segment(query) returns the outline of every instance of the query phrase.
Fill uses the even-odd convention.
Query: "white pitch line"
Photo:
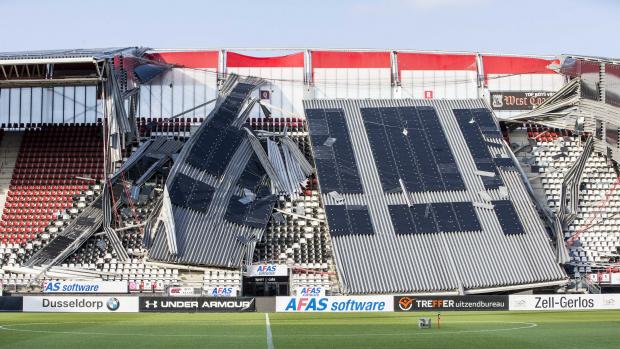
[[[274,349],[274,347],[272,335],[268,313],[265,313],[266,328],[267,344],[268,349]]]

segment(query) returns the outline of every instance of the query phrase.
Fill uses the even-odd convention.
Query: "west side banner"
[[[393,296],[332,296],[328,297],[276,297],[276,312],[389,312],[393,311]]]
[[[500,92],[490,91],[491,105],[492,109],[496,110],[507,111],[513,110],[516,111],[525,111],[530,110],[543,103],[548,98],[552,96],[555,92],[541,91],[532,91],[528,92],[522,91],[498,91]]]
[[[509,300],[509,310],[513,311],[526,310],[549,310],[553,311],[568,310],[589,310],[612,309],[620,309],[620,294],[596,294],[564,295],[555,294],[553,295],[510,295]]]
[[[97,296],[86,297],[74,296],[23,296],[23,311],[26,312],[138,312],[139,307],[138,297],[122,296],[117,297]]]

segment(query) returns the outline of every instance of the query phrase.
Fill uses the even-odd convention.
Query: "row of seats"
[[[35,253],[53,239],[54,235],[65,228],[100,192],[101,185],[74,177],[79,176],[101,179],[103,175],[101,124],[89,125],[43,125],[23,131],[21,145],[17,157],[0,223],[0,266],[21,266]],[[2,275],[5,284],[24,285],[30,282],[31,276],[6,273]]]
[[[603,265],[614,261],[617,254],[620,249],[620,237],[617,233],[620,228],[620,224],[609,217],[615,217],[620,214],[620,191],[616,190],[617,175],[604,156],[594,152],[586,163],[580,188],[577,218],[569,225],[564,233],[566,239],[579,235],[569,249],[575,273],[588,273],[601,269]],[[582,152],[581,138],[577,136],[566,136],[552,139],[538,139],[532,152],[535,160],[535,165],[542,174],[541,181],[548,205],[551,209],[558,210],[561,193],[561,188],[564,176]]]

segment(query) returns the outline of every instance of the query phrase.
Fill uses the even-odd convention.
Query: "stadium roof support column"
[[[392,87],[392,98],[401,98],[401,86],[399,74],[398,61],[397,51],[391,51],[390,54],[391,67]]]
[[[480,53],[476,53],[477,78],[478,94],[478,98],[486,99],[485,92],[484,66],[482,56]]]

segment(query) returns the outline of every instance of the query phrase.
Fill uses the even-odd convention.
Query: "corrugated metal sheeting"
[[[343,109],[363,187],[363,194],[343,194],[345,205],[368,205],[374,233],[369,235],[356,234],[331,236],[341,284],[346,292],[356,294],[381,293],[473,292],[484,289],[529,287],[533,284],[552,283],[563,283],[566,277],[559,265],[555,262],[550,240],[520,177],[516,171],[498,170],[507,189],[508,197],[513,203],[525,231],[523,234],[505,234],[493,209],[474,207],[483,231],[463,231],[451,233],[396,234],[388,210],[388,204],[406,205],[407,201],[402,193],[384,194],[360,110],[364,107],[431,106],[435,108],[465,185],[465,191],[427,192],[422,195],[409,194],[409,200],[412,204],[449,201],[458,202],[480,201],[479,192],[486,192],[492,200],[505,200],[501,189],[486,190],[481,177],[475,173],[477,169],[452,109],[487,108],[482,100],[449,100],[437,101],[403,99],[399,100],[304,100],[304,109]],[[327,193],[321,193],[325,205],[335,204],[334,198]]]
[[[252,147],[249,140],[240,136],[244,131],[240,129],[248,115],[241,109],[252,91],[264,82],[259,79],[246,79],[238,80],[233,76],[227,80],[214,110],[196,133],[188,141],[176,161],[167,180],[166,189],[170,196],[164,199],[163,207],[169,207],[160,216],[161,224],[156,228],[150,255],[152,259],[175,263],[229,267],[239,267],[246,256],[251,254],[264,229],[245,224],[237,224],[224,219],[230,205],[241,190],[238,186],[238,182],[252,155]],[[209,161],[216,165],[220,165],[220,169],[196,167],[205,165]],[[204,154],[208,157],[198,164],[195,160],[199,154]],[[206,139],[207,134],[216,135],[218,139]],[[175,200],[170,204],[172,195],[183,199]],[[192,188],[187,187],[183,184],[188,182]],[[226,143],[221,136],[228,137]],[[224,163],[217,164],[216,160]]]

